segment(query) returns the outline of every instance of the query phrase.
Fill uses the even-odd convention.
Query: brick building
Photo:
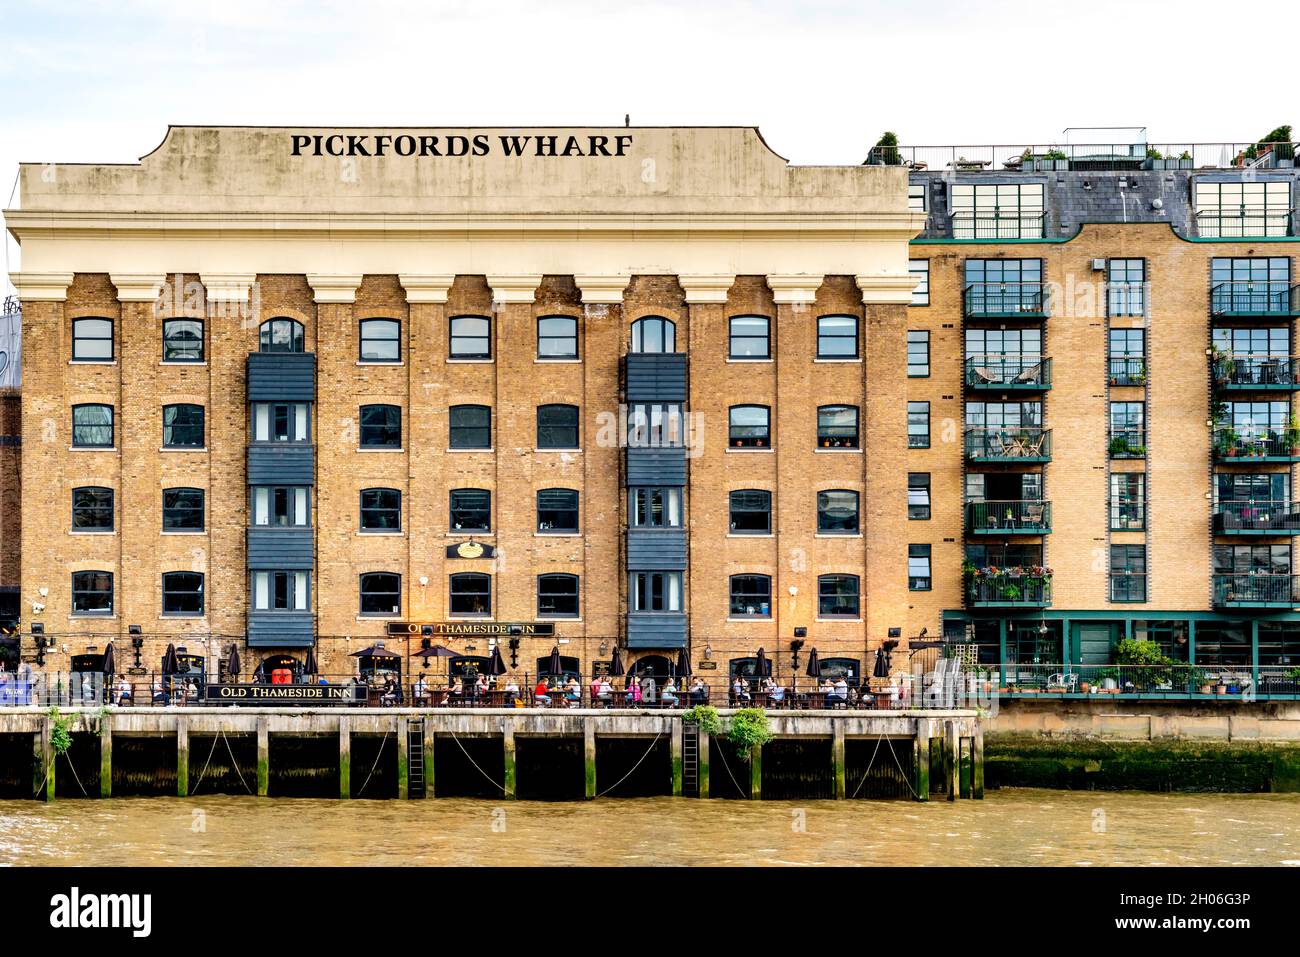
[[[419,651],[447,647],[454,667],[483,660],[498,644],[514,674],[534,673],[557,645],[565,668],[588,672],[620,649],[625,664],[663,670],[685,651],[711,681],[748,666],[760,647],[788,675],[794,640],[860,675],[883,640],[910,635],[906,566],[907,389],[908,244],[925,219],[908,208],[907,171],[883,166],[792,168],[748,128],[572,130],[313,130],[175,127],[138,165],[21,167],[21,208],[6,211],[7,228],[22,246],[22,269],[11,276],[23,305],[21,626],[24,658],[58,670],[114,641],[119,662],[151,671],[170,642],[201,658],[210,677],[237,648],[246,674],[262,659],[302,663],[310,649],[324,674],[352,675],[354,653],[381,640],[412,669]]]

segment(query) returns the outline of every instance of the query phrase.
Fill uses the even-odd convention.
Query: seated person
[[[693,681],[690,690],[691,699],[694,704],[705,704],[708,700],[708,689],[702,678],[696,677]]]
[[[747,702],[751,700],[748,684],[743,677],[738,675],[734,680],[732,689],[734,699],[738,702]]]
[[[594,687],[595,689],[594,699],[607,703],[612,700],[613,693],[613,689],[608,677],[601,677]]]
[[[551,689],[547,679],[540,678],[534,690],[534,702],[543,706],[549,706],[551,702],[550,693]]]
[[[565,699],[571,703],[580,703],[581,699],[581,690],[580,685],[576,677],[570,676],[565,687]]]
[[[660,695],[660,699],[663,705],[669,707],[675,706],[678,702],[677,691],[674,679],[670,677],[665,683]]]
[[[418,704],[426,704],[429,699],[429,690],[427,681],[425,676],[421,674],[415,683],[412,690],[414,701]]]
[[[769,694],[770,701],[776,705],[784,701],[785,688],[778,684],[772,682]]]

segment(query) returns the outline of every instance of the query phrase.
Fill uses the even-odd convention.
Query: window
[[[860,615],[859,588],[859,580],[856,575],[819,575],[818,584],[818,616],[826,618],[841,617],[856,618]]]
[[[967,329],[965,335],[965,358],[978,359],[981,364],[993,365],[1008,364],[1027,367],[1042,359],[1042,330],[1037,328],[1024,328],[988,329],[975,327]]]
[[[377,572],[360,575],[360,616],[390,616],[400,614],[400,592],[401,576],[395,573]]]
[[[817,321],[817,359],[854,359],[858,357],[858,317],[847,315],[820,316]]]
[[[1107,263],[1107,280],[1108,312],[1111,317],[1126,316],[1145,316],[1146,293],[1145,259],[1110,259]]]
[[[964,267],[965,284],[964,306],[967,317],[982,318],[1012,317],[1020,315],[1042,315],[1047,307],[1042,280],[1042,259],[966,259]]]
[[[764,575],[736,575],[730,577],[730,605],[729,616],[735,618],[771,618],[771,577]]]
[[[1146,600],[1146,545],[1130,545],[1112,545],[1110,549],[1110,600],[1114,602],[1140,602]]]
[[[1113,473],[1110,477],[1110,529],[1115,530],[1128,530],[1139,531],[1145,529],[1145,473]]]
[[[490,359],[492,355],[491,346],[491,319],[483,316],[454,316],[450,323],[450,334],[449,357],[453,359]]]
[[[1291,262],[1288,257],[1257,257],[1223,258],[1217,257],[1211,260],[1211,309],[1214,314],[1231,313],[1251,315],[1287,314],[1291,310],[1292,298],[1290,290]]]
[[[360,362],[401,362],[400,322],[392,319],[375,318],[360,321]]]
[[[537,448],[542,449],[579,449],[579,439],[578,410],[576,406],[560,404],[550,404],[537,407]]]
[[[1145,329],[1113,328],[1108,331],[1108,357],[1109,377],[1112,385],[1141,385],[1145,383]]]
[[[539,317],[537,328],[537,357],[543,360],[578,359],[578,349],[577,334],[578,322],[576,318],[564,316]]]
[[[966,425],[974,427],[983,427],[990,430],[1022,430],[1040,427],[1042,422],[1042,403],[1035,401],[1025,402],[970,402],[966,404],[965,415]]]
[[[681,447],[686,439],[681,406],[676,403],[635,403],[628,408],[627,421],[628,429],[627,446],[641,448]]]
[[[907,373],[909,377],[928,377],[930,373],[930,333],[926,330],[909,330],[907,334]]]
[[[254,572],[253,579],[254,609],[258,611],[310,611],[309,585],[310,573],[306,571],[275,571],[273,572]]]
[[[164,615],[187,616],[201,616],[204,611],[204,574],[196,572],[170,572],[162,575],[163,603],[162,611]]]
[[[909,544],[908,549],[908,563],[909,591],[930,591],[932,586],[931,569],[931,544]]]
[[[489,449],[491,445],[491,413],[489,407],[480,405],[460,405],[452,406],[449,413],[450,429],[450,448],[455,449]]]
[[[681,489],[674,487],[652,487],[630,489],[629,523],[636,527],[682,527],[681,506]]]
[[[951,187],[953,237],[957,239],[1005,239],[1042,238],[1044,234],[1044,186],[1040,183],[958,184]]]
[[[275,318],[262,323],[259,332],[259,351],[265,353],[303,353],[305,349],[304,329],[301,323],[287,318]]]
[[[1223,183],[1195,182],[1194,200],[1199,236],[1217,238],[1285,236],[1290,235],[1290,183],[1284,180],[1268,181],[1240,181]]]
[[[908,209],[912,211],[926,211],[926,187],[925,183],[910,183],[908,193]]]
[[[681,572],[632,572],[629,593],[632,612],[681,612],[682,576]]]
[[[375,449],[401,449],[401,410],[397,405],[375,404],[360,406],[360,447]]]
[[[858,427],[859,413],[858,407],[846,405],[819,406],[817,416],[817,445],[823,448],[832,448],[855,449],[859,447],[859,431]]]
[[[738,316],[730,318],[729,327],[729,357],[733,359],[770,359],[770,333],[769,318],[761,316]]]
[[[114,360],[114,345],[113,320],[105,318],[83,318],[73,320],[72,360],[76,362],[107,362]]]
[[[675,324],[666,318],[655,316],[648,316],[633,322],[631,328],[631,353],[675,353]]]
[[[175,404],[163,406],[163,447],[168,448],[202,448],[204,444],[204,408],[198,405],[188,404]]]
[[[112,448],[114,443],[114,414],[112,406],[96,404],[73,405],[72,446],[80,448]]]
[[[908,426],[908,448],[930,448],[930,402],[908,402],[907,406]]]
[[[731,407],[729,411],[729,439],[732,447],[745,448],[756,448],[770,447],[769,410],[766,406],[743,405]]]
[[[361,531],[395,532],[401,530],[401,490],[389,488],[367,488],[360,491],[360,527]]]
[[[489,490],[472,488],[450,490],[450,526],[452,531],[489,531],[491,526],[491,494]]]
[[[929,520],[931,516],[931,491],[930,473],[908,473],[908,520]]]
[[[204,323],[199,319],[170,319],[163,322],[163,361],[180,363],[189,362],[202,362],[205,356]]]
[[[478,573],[458,573],[450,576],[450,599],[449,610],[452,615],[468,617],[472,616],[485,617],[491,615],[491,580],[489,575]]]
[[[72,612],[78,615],[113,615],[113,574],[106,571],[80,571],[72,574]]]
[[[766,490],[734,490],[729,494],[730,510],[730,530],[732,534],[769,534],[771,530],[771,493]]]
[[[577,490],[558,488],[538,490],[537,495],[537,528],[539,532],[562,533],[576,533],[579,529],[579,498]]]
[[[1144,415],[1145,404],[1141,402],[1110,402],[1110,439],[1109,450],[1111,458],[1140,458],[1146,455]]]
[[[253,428],[253,437],[255,442],[296,442],[300,443],[308,441],[308,403],[269,403],[259,402],[252,404]]]
[[[930,305],[929,292],[929,260],[909,260],[909,274],[916,283],[912,295],[911,306],[926,306]]]
[[[1231,353],[1239,370],[1243,360],[1262,359],[1288,359],[1290,353],[1288,328],[1282,327],[1249,326],[1230,328],[1214,328],[1212,335],[1213,346],[1221,353]],[[1261,375],[1259,382],[1270,382]],[[1244,379],[1248,383],[1254,380]]]
[[[164,489],[162,495],[162,531],[202,531],[205,527],[205,493],[203,489],[184,487]]]
[[[253,516],[253,525],[263,527],[269,526],[282,527],[296,526],[301,527],[309,526],[309,490],[305,487],[267,487],[252,488]]]
[[[1213,556],[1214,572],[1218,574],[1241,575],[1289,575],[1291,568],[1291,545],[1215,545]]]
[[[577,576],[568,574],[550,574],[538,576],[538,617],[556,617],[577,618],[579,614],[579,581]]]
[[[857,534],[860,528],[859,521],[859,493],[852,490],[826,490],[817,493],[817,532],[823,534]]]
[[[1227,424],[1237,431],[1238,437],[1267,438],[1277,437],[1287,427],[1290,416],[1290,403],[1284,401],[1236,401],[1226,403]]]
[[[114,527],[114,490],[104,487],[79,487],[72,490],[72,528],[76,531],[112,531]]]
[[[1290,503],[1290,475],[1286,472],[1267,473],[1216,473],[1215,487],[1217,500],[1220,504],[1229,503],[1243,503],[1284,507]]]

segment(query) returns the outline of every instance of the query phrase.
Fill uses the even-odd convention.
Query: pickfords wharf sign
[[[205,689],[205,699],[210,703],[253,704],[292,702],[297,703],[332,704],[351,703],[359,701],[364,689],[358,686],[340,685],[216,685],[208,684]]]
[[[444,134],[406,133],[384,134],[324,133],[292,133],[290,137],[291,156],[382,157],[392,155],[403,157],[484,157],[495,153],[509,157],[624,157],[632,146],[633,136],[629,134],[615,135],[589,133],[579,134]]]

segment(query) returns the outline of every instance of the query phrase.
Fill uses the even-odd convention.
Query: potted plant
[[[1110,440],[1109,447],[1109,453],[1112,458],[1120,457],[1128,454],[1129,450],[1126,437],[1115,437]]]
[[[1300,455],[1300,421],[1295,413],[1292,413],[1288,421],[1288,425],[1284,433],[1284,444],[1286,448],[1288,456],[1295,457]]]
[[[1118,693],[1119,687],[1120,671],[1116,668],[1111,667],[1099,670],[1095,676],[1100,684],[1099,691],[1103,693]]]
[[[1048,150],[1041,158],[1039,165],[1041,169],[1048,170],[1063,171],[1068,169],[1069,165],[1068,160],[1065,153],[1055,148]]]
[[[1179,156],[1176,161],[1177,165],[1170,168],[1185,169],[1193,169],[1193,158],[1189,151],[1184,150]]]

